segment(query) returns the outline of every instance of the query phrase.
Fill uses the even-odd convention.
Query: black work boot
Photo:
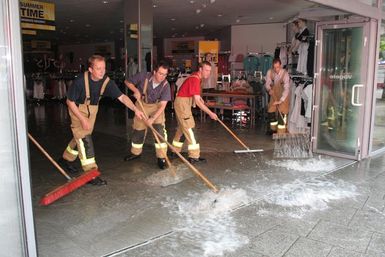
[[[158,158],[157,161],[158,167],[161,169],[165,169],[166,167],[166,160],[163,158]]]
[[[130,154],[124,157],[124,161],[129,161],[140,158],[141,155],[137,155],[130,153]]]
[[[97,186],[107,185],[107,181],[102,179],[98,177],[96,177],[96,178],[92,180],[87,183],[88,184],[92,185]]]
[[[79,172],[77,168],[71,165],[69,161],[68,161],[63,158],[59,158],[57,162],[59,165],[60,166],[67,172],[71,174],[75,174]]]
[[[200,158],[202,157],[197,158],[193,158],[189,157],[188,160],[191,164],[201,163],[205,163],[208,161],[204,158]]]

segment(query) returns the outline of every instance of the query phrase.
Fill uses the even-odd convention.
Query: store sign
[[[352,79],[353,75],[350,73],[344,73],[342,74],[333,74],[329,76],[329,79],[334,80],[348,80]]]
[[[219,41],[199,41],[199,62],[201,62],[205,60],[207,54],[211,54],[212,58],[213,59],[209,60],[215,63],[218,63],[218,55],[219,51],[220,43]]]
[[[51,43],[50,41],[40,40],[32,40],[31,43],[31,48],[34,49],[42,50],[47,49],[51,49]]]
[[[172,54],[194,54],[195,50],[195,42],[192,40],[188,40],[190,41],[172,41],[171,44],[171,50]]]
[[[34,1],[24,0],[20,0],[20,11],[21,25],[22,29],[52,30],[53,32],[55,29],[55,6],[53,3],[49,3]]]

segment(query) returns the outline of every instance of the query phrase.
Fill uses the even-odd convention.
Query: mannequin
[[[307,75],[307,63],[308,53],[309,43],[308,38],[310,33],[306,25],[306,20],[304,19],[298,19],[298,23],[299,33],[297,37],[296,35],[296,38],[299,42],[298,50],[299,58],[297,67],[297,71],[306,75]]]

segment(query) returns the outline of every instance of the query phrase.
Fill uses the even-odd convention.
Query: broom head
[[[76,178],[74,178],[70,180],[66,183],[65,184],[58,187],[52,191],[46,194],[42,197],[40,201],[40,205],[46,206],[59,199],[63,197],[94,179],[99,176],[100,176],[100,174],[99,170],[94,169],[83,173],[83,174]]]

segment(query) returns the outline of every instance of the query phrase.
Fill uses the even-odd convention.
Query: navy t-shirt
[[[76,103],[77,104],[83,104],[85,100],[86,95],[85,91],[85,87],[84,74],[82,74],[77,78],[76,78],[72,86],[68,89],[67,94],[67,99]],[[91,101],[90,105],[97,105],[99,100],[101,88],[107,76],[105,75],[103,79],[98,81],[93,81],[88,73],[89,80],[90,94]],[[107,85],[103,94],[104,97],[109,97],[115,99],[119,97],[123,94],[113,80],[110,80]]]

